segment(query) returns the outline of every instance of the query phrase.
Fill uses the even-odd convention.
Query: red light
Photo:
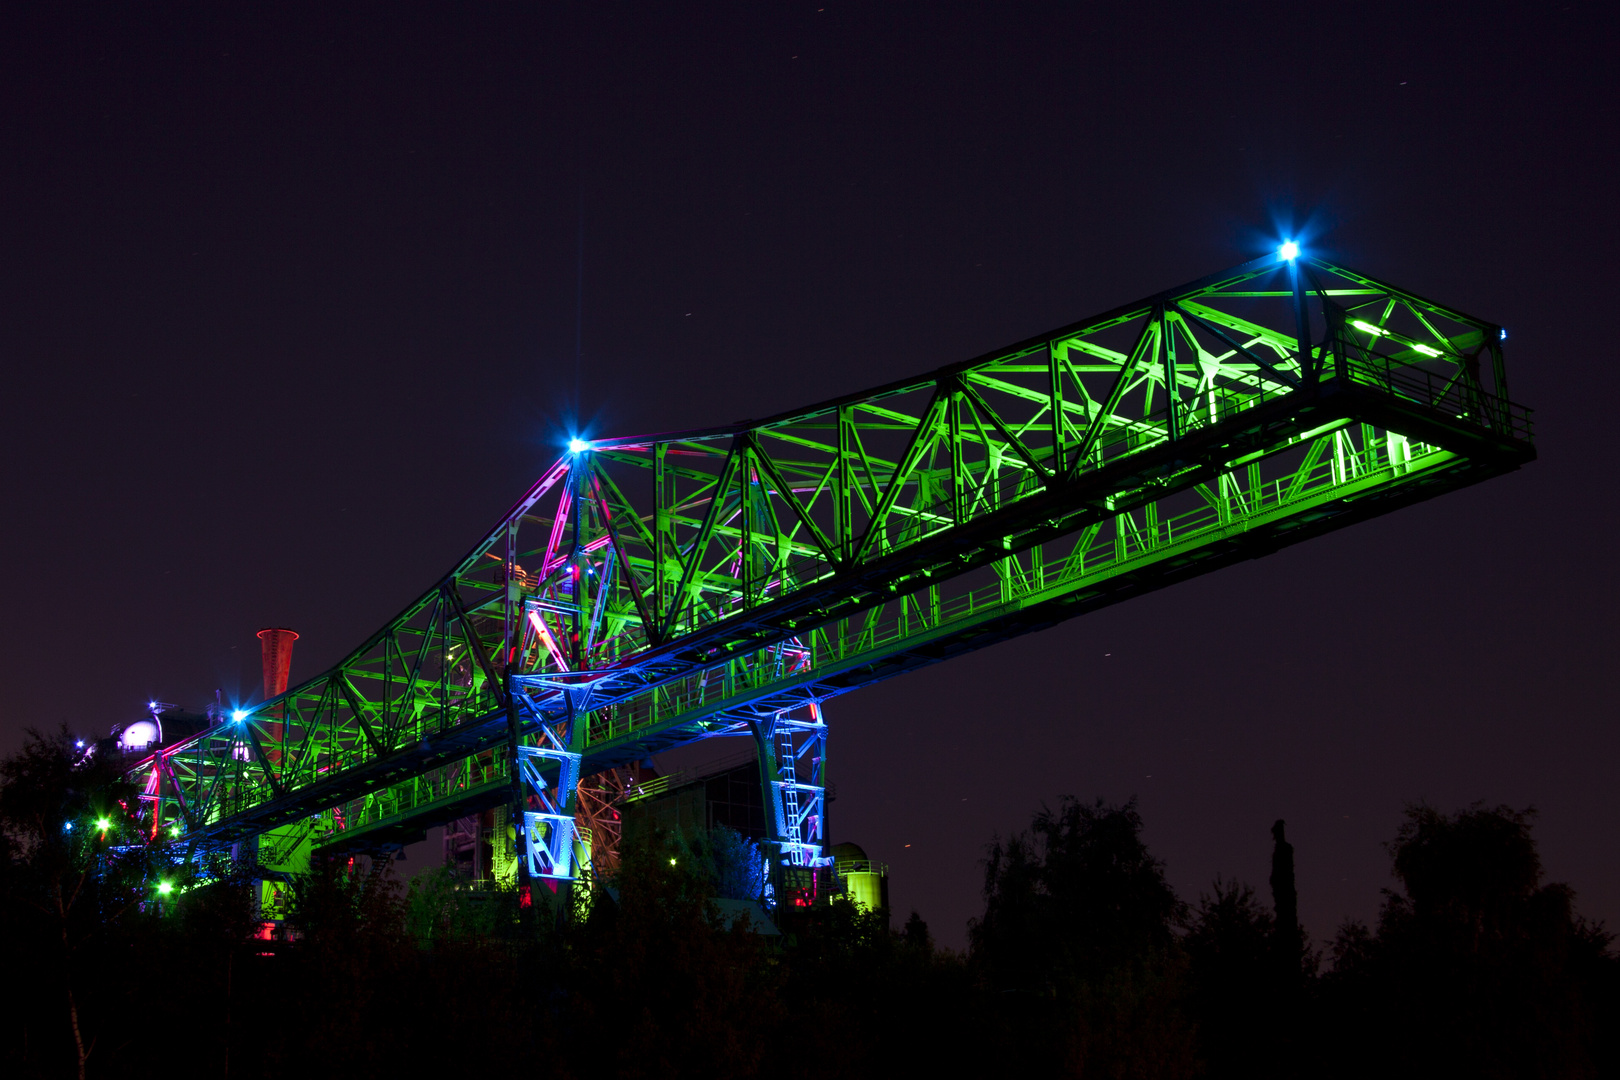
[[[520,908],[527,909],[532,906],[532,898],[529,886],[525,885],[519,889],[519,898]]]

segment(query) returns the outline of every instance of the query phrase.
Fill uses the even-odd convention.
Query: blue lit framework
[[[432,825],[501,803],[522,808],[522,873],[567,881],[577,876],[581,853],[570,826],[579,779],[702,739],[753,739],[780,863],[813,868],[825,848],[825,702],[831,697],[1510,471],[1535,458],[1529,412],[1509,399],[1501,328],[1374,278],[1294,252],[1273,254],[959,364],[757,422],[651,436],[576,441],[451,572],[333,668],[137,764],[149,828],[203,847],[265,836],[275,843],[315,820],[303,843],[334,851],[384,850]]]
[[[521,832],[526,869],[530,877],[574,880],[575,804],[581,755],[567,749],[550,728],[542,730],[541,745],[519,745],[516,750],[521,782],[520,805],[525,807]]]
[[[813,869],[831,864],[825,854],[827,838],[825,828],[827,729],[819,703],[813,702],[806,707],[802,719],[786,713],[751,721],[750,725],[760,764],[768,826],[782,865]]]

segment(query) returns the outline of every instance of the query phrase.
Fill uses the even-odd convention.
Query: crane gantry
[[[382,850],[432,825],[498,804],[515,807],[521,871],[533,877],[573,880],[581,858],[574,808],[580,779],[695,740],[742,735],[755,743],[775,855],[784,866],[814,866],[822,859],[826,699],[1517,468],[1535,457],[1529,411],[1509,400],[1500,327],[1286,247],[1277,253],[930,373],[754,422],[647,436],[576,440],[453,569],[334,667],[134,764],[151,830],[197,848],[271,836],[276,859],[300,849]]]

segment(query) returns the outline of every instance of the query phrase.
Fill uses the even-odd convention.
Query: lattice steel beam
[[[152,824],[206,844],[250,836],[333,808],[327,841],[356,843],[498,794],[509,760],[541,732],[562,730],[586,774],[694,739],[739,734],[834,695],[1517,467],[1534,457],[1528,412],[1508,399],[1499,328],[1370,277],[1314,260],[1268,257],[927,375],[749,424],[583,444],[553,466],[451,573],[332,670],[136,767],[151,783]]]

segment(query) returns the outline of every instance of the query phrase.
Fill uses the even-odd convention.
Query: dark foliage
[[[1200,896],[1189,932],[1183,942],[1193,973],[1191,1007],[1198,1021],[1201,1048],[1208,1071],[1214,1075],[1265,1075],[1277,1071],[1272,1048],[1278,1033],[1278,1013],[1283,999],[1272,954],[1277,935],[1273,914],[1261,906],[1250,886],[1216,879],[1212,895]]]
[[[146,886],[163,859],[146,849],[130,820],[138,796],[107,747],[84,747],[64,729],[51,735],[30,729],[21,749],[0,763],[0,924],[5,926],[2,971],[30,973],[35,991],[22,999],[10,1018],[17,1043],[7,1049],[25,1070],[83,1077],[93,1056],[108,1053],[96,1036],[105,1016],[120,1005],[118,992],[110,992],[95,978],[106,956],[148,893]]]
[[[1133,802],[1117,807],[1068,799],[1054,812],[1045,808],[1035,816],[1029,833],[991,843],[986,861],[985,915],[970,925],[973,969],[992,996],[1001,1040],[1028,1068],[1114,1076],[1180,1076],[1194,1073],[1193,1027],[1183,1007],[1188,971],[1175,935],[1187,913],[1139,836],[1142,822]]]
[[[1116,808],[1069,799],[1055,813],[1045,808],[1036,815],[1029,833],[991,842],[986,862],[986,913],[969,928],[975,958],[986,979],[998,990],[1052,996],[1064,985],[1095,978],[1169,948],[1185,907],[1165,881],[1162,864],[1152,858],[1140,838],[1141,819],[1132,802]]]
[[[1363,1076],[1597,1077],[1612,1074],[1618,977],[1608,934],[1575,916],[1568,887],[1544,883],[1527,813],[1478,806],[1454,815],[1415,807],[1390,849],[1401,891],[1389,893],[1377,927],[1345,926],[1325,976],[1287,914],[1295,887],[1280,828],[1275,835],[1272,909],[1244,884],[1221,880],[1189,910],[1144,845],[1136,807],[1067,801],[987,851],[984,916],[973,923],[969,958],[936,949],[927,925],[914,911],[900,929],[844,900],[774,913],[781,934],[757,935],[739,913],[759,874],[750,845],[734,834],[628,835],[618,877],[591,893],[479,891],[436,869],[400,885],[389,860],[320,862],[292,888],[295,943],[261,938],[250,865],[176,866],[129,832],[127,815],[88,836],[77,827],[128,806],[121,778],[60,736],[35,735],[23,752],[0,764],[0,903],[13,932],[3,937],[5,971],[32,973],[32,994],[5,1015],[0,1064],[7,1077],[105,1076],[133,1080],[185,1070],[217,1077],[396,1077],[526,1066],[559,1077],[850,1077],[979,1073],[1100,1077]]]
[[[1542,869],[1530,831],[1532,812],[1479,805],[1451,816],[1426,806],[1413,807],[1390,849],[1403,892],[1387,892],[1376,934],[1354,923],[1342,929],[1334,947],[1335,971],[1324,981],[1325,1015],[1351,1019],[1334,1032],[1344,1047],[1337,1064],[1346,1076],[1372,1070],[1395,1076],[1464,1075],[1479,1077],[1583,1077],[1610,1074],[1616,1023],[1616,961],[1608,951],[1612,936],[1574,915],[1572,890],[1562,884],[1542,884]]]
[[[755,1075],[763,1063],[772,1016],[771,972],[760,962],[758,938],[740,926],[727,924],[716,907],[711,867],[699,867],[689,847],[651,828],[626,838],[614,896],[600,893],[580,935],[563,942],[574,978],[568,985],[568,999],[558,1011],[564,1026],[590,1045],[605,1074],[624,1076],[702,1075],[719,1078]]]
[[[1285,821],[1277,820],[1272,827],[1273,842],[1272,868],[1269,882],[1273,898],[1274,922],[1270,947],[1271,959],[1283,984],[1296,982],[1306,968],[1306,952],[1304,935],[1298,920],[1297,891],[1293,846],[1285,839]]]

